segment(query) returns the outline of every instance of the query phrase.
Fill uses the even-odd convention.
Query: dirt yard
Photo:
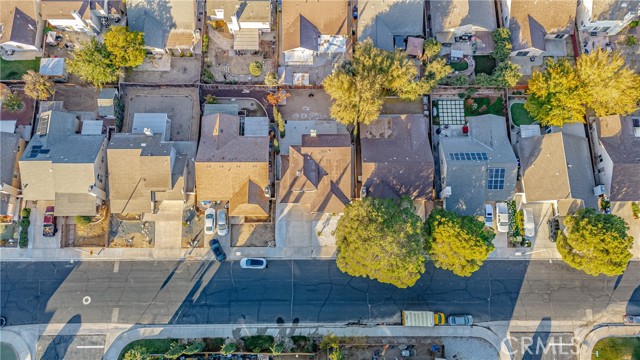
[[[122,220],[112,215],[110,218],[109,247],[126,247],[145,248],[154,247],[155,222],[136,220]]]
[[[168,71],[143,70],[137,69],[127,72],[126,77],[126,82],[141,83],[176,84],[195,84],[200,80],[200,76],[202,60],[201,55],[195,55],[192,57],[180,57],[174,56],[169,59],[170,67]]]
[[[133,117],[135,113],[167,113],[171,123],[171,133],[170,140],[175,141],[197,141],[199,133],[200,115],[199,92],[198,88],[170,87],[155,88],[139,87],[127,87],[124,91],[124,97],[126,113],[123,129],[124,132],[130,132],[132,127]]]
[[[274,224],[231,224],[231,247],[266,247],[275,242],[275,231]]]
[[[381,112],[381,114],[423,114],[423,109],[422,98],[415,101],[403,101],[397,98],[387,98],[384,102]]]
[[[192,208],[188,208],[183,211],[183,216],[182,239],[181,244],[182,248],[188,248],[193,247],[193,243],[198,242],[196,247],[200,248],[204,247],[205,242],[204,225],[204,218],[203,214],[198,213]]]
[[[92,218],[90,223],[86,224],[81,224],[76,221],[75,228],[75,237],[73,246],[78,247],[102,247],[107,244],[109,229],[109,222],[110,214],[107,206],[103,206],[98,214]]]
[[[64,101],[64,107],[67,111],[74,112],[91,112],[97,114],[98,110],[97,99],[100,93],[99,89],[93,87],[75,86],[74,87],[62,85],[55,85],[55,93],[53,99],[55,101]]]
[[[223,82],[230,81],[260,83],[264,82],[265,75],[269,72],[276,72],[275,60],[275,54],[276,32],[274,31],[260,35],[260,51],[251,52],[247,51],[236,53],[233,49],[233,35],[229,33],[226,27],[222,30],[215,31],[209,24],[208,32],[210,39],[208,53],[205,63],[205,67],[212,72],[215,82]],[[263,64],[263,71],[261,75],[257,77],[251,76],[249,72],[249,64],[257,60]]]

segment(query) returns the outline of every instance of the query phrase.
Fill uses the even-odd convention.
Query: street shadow
[[[81,319],[81,315],[74,315],[51,341],[48,345],[41,357],[39,357],[39,360],[57,360],[64,359],[71,344],[80,327]]]
[[[626,314],[633,315],[640,315],[640,286],[637,286],[631,295],[627,303],[626,310]]]
[[[524,350],[524,354],[522,354],[522,360],[542,360],[544,355],[545,350],[547,347],[547,343],[550,335],[551,327],[551,318],[547,317],[541,318],[541,320],[531,340],[531,344],[526,348]]]

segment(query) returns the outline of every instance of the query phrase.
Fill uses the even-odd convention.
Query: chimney
[[[265,185],[264,192],[264,196],[268,198],[272,197],[271,196],[271,189],[269,185],[267,185],[266,187]]]
[[[145,135],[149,136],[153,136],[153,130],[152,132],[151,128],[144,128],[143,131]]]
[[[317,130],[315,129],[310,129],[310,136],[315,138],[316,136],[317,138]]]

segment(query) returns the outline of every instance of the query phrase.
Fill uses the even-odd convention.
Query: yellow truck
[[[440,312],[424,311],[406,311],[402,310],[402,325],[412,327],[432,327],[436,325],[442,325],[446,324],[446,318],[444,314]]]

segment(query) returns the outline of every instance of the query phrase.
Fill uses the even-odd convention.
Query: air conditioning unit
[[[593,188],[594,196],[598,197],[599,196],[604,195],[606,191],[605,186],[606,185],[599,185]]]
[[[443,189],[442,190],[440,194],[440,198],[446,198],[450,196],[451,196],[452,193],[451,188],[452,187],[448,186]]]
[[[361,198],[365,198],[367,195],[367,188],[364,186],[363,185],[361,189],[360,196]]]

